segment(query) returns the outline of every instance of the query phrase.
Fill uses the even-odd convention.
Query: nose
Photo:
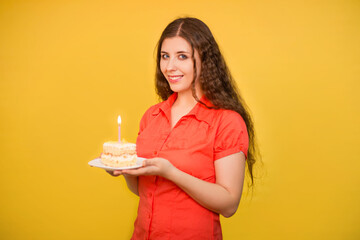
[[[166,70],[169,71],[176,70],[176,64],[175,60],[177,59],[171,58],[167,61]]]

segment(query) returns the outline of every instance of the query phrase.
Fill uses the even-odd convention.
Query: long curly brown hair
[[[203,93],[208,100],[217,108],[233,110],[239,113],[245,121],[249,137],[249,145],[247,161],[247,167],[251,181],[250,186],[254,185],[254,177],[253,168],[258,156],[253,122],[247,106],[240,94],[216,42],[210,30],[205,23],[198,19],[194,18],[178,18],[169,24],[162,33],[157,45],[157,60],[156,75],[156,92],[162,100],[166,100],[173,92],[170,87],[160,68],[161,52],[162,43],[167,38],[171,38],[177,36],[184,38],[192,46],[192,58],[194,65],[194,78],[192,84],[192,92],[195,99],[199,102],[203,104],[196,95],[195,88],[195,79],[197,75],[196,62],[194,55],[195,49],[198,51],[201,62],[201,69],[199,79],[200,86]]]

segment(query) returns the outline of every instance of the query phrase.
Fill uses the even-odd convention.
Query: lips
[[[170,83],[176,83],[180,81],[182,79],[183,75],[168,75],[168,79]]]

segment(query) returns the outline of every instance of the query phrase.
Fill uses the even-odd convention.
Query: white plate
[[[90,166],[95,167],[101,168],[107,170],[116,170],[133,169],[138,168],[142,166],[142,161],[146,158],[137,157],[137,160],[136,165],[132,166],[116,168],[114,167],[107,166],[102,163],[100,158],[95,158],[97,159],[92,160],[89,162],[88,163]]]

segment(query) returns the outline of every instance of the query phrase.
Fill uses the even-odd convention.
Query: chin
[[[177,93],[183,91],[183,89],[179,87],[175,87],[171,86],[170,87],[172,91]]]
[[[191,86],[189,87],[185,87],[180,85],[174,86],[175,85],[170,85],[170,89],[174,92],[178,92],[176,93],[182,92],[191,91]]]

